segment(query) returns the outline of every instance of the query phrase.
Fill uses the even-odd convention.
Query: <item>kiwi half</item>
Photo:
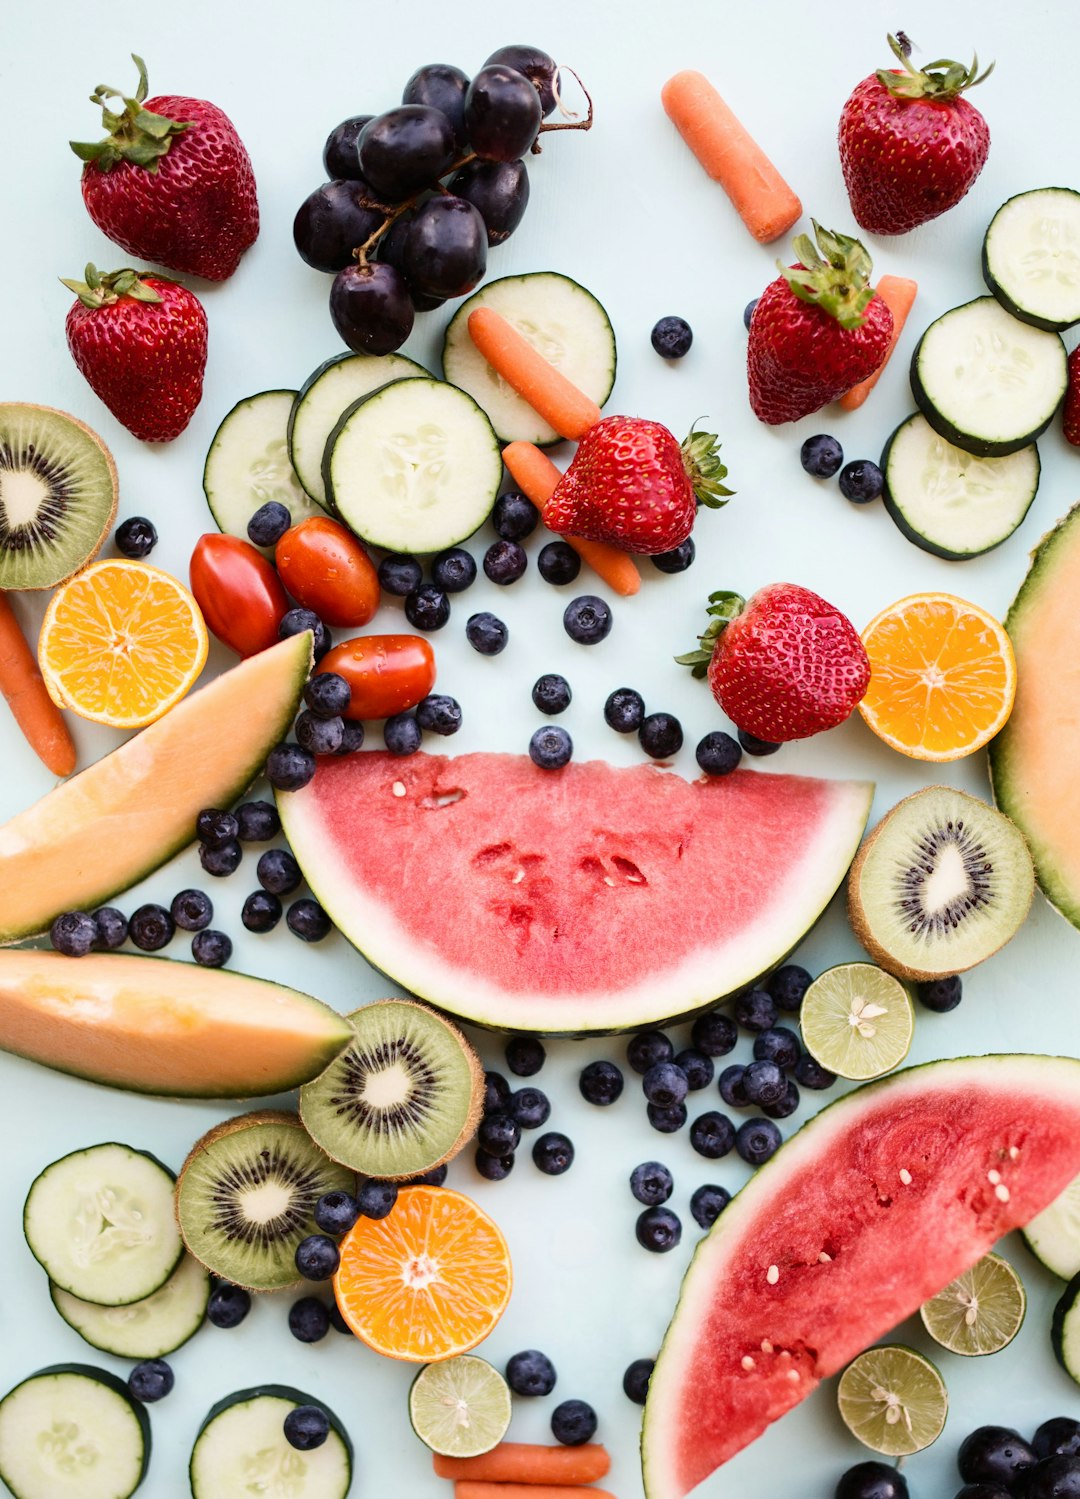
[[[26,403],[0,403],[0,590],[42,590],[66,581],[97,554],[116,517],[119,484],[115,464],[109,450],[89,427],[63,411]]]
[[[927,981],[965,971],[993,954],[1014,936],[1027,915],[1034,892],[1034,870],[1025,839],[1010,819],[977,798],[945,786],[931,786],[903,799],[875,828],[854,862],[848,884],[849,914],[857,938],[881,966],[901,979]]]
[[[455,1026],[430,1008],[412,1001],[393,999],[371,1003],[348,1016],[356,1032],[355,1039],[318,1078],[300,1088],[300,1110],[303,1122],[315,1141],[333,1158],[371,1177],[400,1180],[423,1174],[455,1156],[474,1134],[482,1112],[485,1073],[475,1052]]]
[[[332,1191],[356,1192],[355,1175],[332,1161],[314,1144],[295,1113],[257,1111],[226,1121],[203,1136],[190,1151],[176,1185],[176,1209],[181,1235],[189,1251],[212,1273],[252,1291],[276,1290],[300,1283],[293,1257],[300,1240],[317,1231],[312,1212],[320,1196]]]

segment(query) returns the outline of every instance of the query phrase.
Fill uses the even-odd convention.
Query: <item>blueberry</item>
[[[239,831],[238,819],[230,812],[214,808],[200,810],[196,819],[196,836],[201,843],[210,847],[218,847],[225,843],[237,839]]]
[[[355,1336],[352,1329],[345,1320],[335,1302],[329,1306],[328,1310],[330,1325],[336,1331],[344,1335],[351,1337]]]
[[[450,736],[460,729],[462,722],[462,710],[456,699],[446,694],[430,694],[417,703],[415,711],[416,721],[423,732],[431,732],[441,736]]]
[[[776,1027],[778,1017],[776,1007],[771,995],[767,991],[755,989],[744,992],[734,1001],[733,1012],[736,1022],[745,1029],[757,1033]]]
[[[737,732],[739,744],[746,753],[753,756],[764,757],[777,753],[781,744],[759,738],[739,728]]]
[[[493,526],[498,536],[505,540],[520,542],[533,532],[539,522],[540,516],[538,508],[520,491],[509,491],[498,497],[493,508],[491,518]]]
[[[613,620],[610,608],[604,600],[594,595],[582,595],[570,601],[564,610],[563,619],[564,628],[571,639],[583,645],[593,645],[605,639],[611,631]]]
[[[297,1246],[294,1257],[297,1272],[305,1279],[316,1281],[328,1280],[337,1270],[340,1259],[338,1247],[327,1234],[312,1234],[301,1240]]]
[[[546,770],[555,770],[563,767],[572,759],[573,745],[571,737],[561,726],[549,725],[536,730],[531,737],[528,750],[530,758],[537,767]]]
[[[655,1363],[654,1359],[645,1358],[635,1360],[628,1366],[623,1375],[623,1391],[632,1402],[643,1406],[646,1401],[649,1382]]]
[[[801,446],[800,459],[803,469],[809,474],[818,478],[831,478],[838,472],[843,462],[843,450],[841,444],[832,436],[825,434],[817,434],[806,439]]]
[[[405,1185],[416,1185],[439,1186],[444,1185],[448,1174],[448,1165],[443,1163],[420,1175],[408,1179]]]
[[[317,1297],[309,1296],[295,1301],[290,1307],[288,1315],[288,1323],[290,1331],[297,1340],[306,1343],[313,1343],[321,1340],[329,1332],[330,1318],[326,1305]]]
[[[481,1119],[477,1132],[478,1146],[492,1156],[501,1157],[514,1153],[520,1143],[521,1131],[519,1124],[509,1113],[490,1113]]]
[[[604,718],[609,727],[620,733],[629,733],[639,731],[644,720],[645,705],[642,696],[632,688],[620,688],[612,692],[605,701],[604,710]]]
[[[1043,1422],[1035,1431],[1031,1445],[1037,1458],[1042,1459],[1053,1455],[1072,1456],[1080,1455],[1080,1421],[1067,1417],[1054,1417]]]
[[[836,1075],[826,1069],[813,1057],[808,1053],[803,1053],[797,1061],[794,1070],[795,1081],[801,1086],[813,1090],[824,1090],[832,1087],[836,1080]]]
[[[128,1389],[132,1396],[144,1403],[152,1403],[162,1399],[170,1393],[175,1383],[175,1375],[170,1365],[162,1359],[151,1359],[137,1363],[130,1373],[127,1383]]]
[[[351,689],[347,680],[337,672],[319,672],[311,677],[304,689],[303,697],[309,711],[318,718],[333,719],[344,714],[351,703]]]
[[[683,731],[680,721],[674,715],[664,712],[655,712],[645,717],[638,732],[641,746],[647,755],[655,759],[665,759],[675,755],[683,744]]]
[[[381,589],[392,596],[405,597],[415,592],[420,586],[423,580],[423,571],[419,562],[412,556],[389,554],[382,559],[378,567],[378,578]]]
[[[771,1119],[781,1119],[789,1117],[797,1111],[800,1101],[800,1095],[796,1084],[789,1079],[783,1097],[774,1104],[761,1106],[764,1114]]]
[[[693,338],[692,328],[685,320],[677,316],[668,316],[659,320],[654,326],[651,333],[652,348],[665,359],[676,360],[683,358],[689,351]]]
[[[604,1060],[597,1060],[586,1065],[579,1077],[579,1089],[583,1098],[594,1106],[607,1107],[614,1103],[622,1094],[624,1086],[624,1078],[621,1069],[614,1063]]]
[[[158,540],[158,535],[154,526],[147,518],[136,516],[123,521],[115,533],[114,540],[118,551],[125,557],[135,560],[145,558],[153,550]]]
[[[275,837],[280,831],[280,821],[276,808],[273,803],[266,801],[254,801],[241,804],[236,810],[238,829],[238,836],[241,842],[266,842]]]
[[[551,1430],[557,1441],[565,1445],[574,1446],[585,1444],[595,1435],[597,1428],[597,1417],[592,1407],[582,1400],[573,1399],[562,1402],[551,1414]]]
[[[316,715],[310,709],[304,709],[297,718],[294,728],[297,740],[301,747],[316,756],[336,754],[340,750],[344,737],[344,720],[340,717],[324,718]]]
[[[296,607],[287,611],[279,623],[278,628],[279,639],[287,639],[310,629],[314,636],[313,649],[314,660],[318,662],[332,647],[332,637],[324,622],[312,610]]]
[[[259,884],[268,892],[279,895],[290,893],[298,887],[303,879],[298,863],[288,849],[275,848],[266,851],[259,857],[256,873]]]
[[[951,976],[918,984],[916,990],[919,1001],[926,1008],[935,1012],[942,1013],[950,1011],[958,1006],[962,998],[962,979],[958,976]]]
[[[475,559],[461,547],[453,547],[439,553],[433,560],[431,566],[432,579],[436,586],[446,593],[456,593],[464,591],[475,581],[477,570]]]
[[[505,1368],[505,1377],[513,1393],[521,1396],[536,1397],[549,1395],[556,1385],[556,1370],[550,1359],[538,1349],[528,1349],[510,1356]]]
[[[520,579],[527,567],[527,554],[518,542],[501,538],[489,546],[483,558],[483,571],[491,582],[499,586],[508,586]]]
[[[751,319],[759,299],[755,298],[746,304],[743,311],[743,317],[744,327],[749,330]]]
[[[677,1132],[685,1126],[688,1116],[685,1104],[666,1107],[649,1103],[646,1110],[647,1118],[651,1127],[659,1132],[668,1134]]]
[[[286,506],[276,501],[269,501],[260,506],[253,514],[247,524],[247,536],[254,546],[267,548],[275,546],[292,524],[291,514]]]
[[[869,503],[879,498],[884,488],[884,477],[878,465],[868,460],[857,460],[846,465],[840,472],[838,483],[843,496],[852,503],[861,504]]]
[[[1023,1499],[1080,1499],[1080,1458],[1066,1455],[1055,1455],[1038,1462],[1034,1469],[1030,1470],[1022,1490]],[[1020,1492],[1014,1487],[1013,1492]]]
[[[653,1252],[664,1253],[677,1246],[681,1239],[681,1223],[676,1214],[666,1207],[651,1207],[644,1210],[637,1219],[635,1230],[638,1242],[645,1248]]]
[[[692,1045],[699,1051],[712,1058],[728,1055],[735,1047],[738,1039],[738,1030],[733,1020],[725,1013],[718,1011],[712,1011],[699,1016],[694,1022],[691,1033]]]
[[[280,899],[275,895],[261,889],[251,893],[246,899],[242,907],[241,920],[244,927],[254,933],[265,933],[274,929],[280,921],[282,914],[282,905]]]
[[[309,751],[294,743],[284,742],[272,749],[266,761],[266,777],[275,789],[283,791],[295,791],[307,785],[314,776],[316,768],[315,756]]]
[[[782,1142],[781,1134],[774,1123],[767,1119],[750,1119],[743,1123],[736,1132],[736,1151],[749,1164],[755,1166],[762,1164],[772,1157]]]
[[[634,1169],[629,1178],[631,1192],[635,1199],[646,1207],[657,1207],[669,1200],[673,1190],[673,1177],[669,1169],[660,1162],[650,1161],[639,1164]]]
[[[576,580],[581,570],[581,560],[577,552],[565,541],[553,541],[545,545],[538,554],[537,563],[538,571],[545,582],[557,586],[566,585]]]
[[[315,1405],[300,1405],[290,1410],[284,1419],[283,1430],[286,1439],[290,1446],[299,1451],[310,1451],[318,1448],[326,1442],[330,1429],[330,1421],[325,1411]]]
[[[406,596],[404,610],[407,620],[417,629],[431,632],[443,628],[449,620],[451,609],[448,595],[442,590],[431,584],[422,584]]]
[[[54,920],[50,929],[50,943],[57,952],[70,957],[82,957],[90,953],[98,939],[98,926],[93,916],[83,911],[64,912]]]
[[[799,1037],[787,1027],[777,1026],[756,1034],[753,1045],[753,1054],[756,1061],[773,1061],[786,1072],[794,1068],[801,1052]]]
[[[508,644],[509,633],[506,624],[492,613],[486,611],[471,615],[466,625],[466,637],[470,645],[480,654],[490,656],[500,654]]]
[[[341,745],[337,752],[338,757],[349,755],[362,748],[365,736],[364,725],[359,721],[346,718],[343,722],[343,736]]]
[[[804,995],[812,980],[809,971],[798,965],[790,964],[783,966],[774,972],[766,982],[766,990],[773,998],[778,1009],[790,1012],[796,1012],[800,1009]]]
[[[530,1077],[536,1075],[542,1068],[546,1059],[546,1052],[542,1042],[537,1038],[529,1036],[519,1036],[508,1039],[505,1048],[505,1055],[508,1067],[516,1077]]]
[[[533,1162],[542,1173],[552,1176],[557,1176],[565,1173],[573,1163],[575,1152],[573,1144],[565,1134],[553,1131],[540,1136],[535,1142],[532,1149]]]
[[[521,1128],[530,1130],[540,1128],[550,1118],[551,1106],[547,1095],[538,1088],[530,1086],[516,1090],[511,1094],[508,1105],[508,1111],[513,1119]]]
[[[744,1108],[750,1106],[745,1091],[745,1082],[746,1066],[734,1064],[722,1070],[719,1079],[719,1091],[724,1101],[730,1107]]]
[[[535,706],[542,712],[549,715],[555,715],[563,712],[570,704],[572,697],[571,689],[565,678],[556,673],[546,673],[538,678],[532,688],[532,699]]]
[[[223,932],[208,928],[196,933],[192,940],[191,949],[194,960],[201,966],[216,968],[224,966],[232,955],[233,945],[230,938]]]
[[[501,1074],[488,1070],[485,1074],[485,1091],[483,1105],[484,1113],[506,1111],[511,1095],[511,1089],[506,1079]]]
[[[710,1228],[731,1200],[731,1194],[722,1186],[715,1184],[705,1184],[696,1189],[691,1198],[690,1207],[693,1218],[699,1226],[706,1229]]]
[[[396,1182],[368,1179],[359,1188],[357,1200],[360,1215],[371,1220],[381,1220],[391,1212],[397,1202],[398,1188]]]
[[[686,1074],[688,1086],[691,1091],[696,1091],[708,1086],[713,1081],[715,1068],[709,1056],[692,1048],[686,1048],[675,1056],[674,1063]]]
[[[639,1033],[632,1037],[627,1047],[627,1057],[629,1064],[634,1071],[643,1074],[658,1063],[672,1060],[674,1056],[674,1048],[668,1036],[660,1031],[653,1030]]]
[[[954,1499],[1010,1499],[1009,1490],[997,1484],[981,1483],[965,1484],[957,1493]],[[1025,1496],[1027,1492],[1025,1488],[1024,1492]]]
[[[222,1329],[230,1329],[240,1324],[247,1316],[251,1307],[251,1295],[247,1290],[227,1282],[221,1282],[211,1292],[207,1307],[207,1320],[213,1325]]]
[[[678,1107],[685,1100],[689,1086],[686,1074],[674,1061],[657,1063],[644,1074],[642,1081],[642,1088],[647,1101],[665,1109]]]
[[[844,1473],[837,1483],[834,1499],[908,1499],[909,1491],[906,1480],[897,1468],[878,1461],[866,1461],[855,1465]]]
[[[360,1210],[357,1200],[350,1194],[342,1190],[336,1190],[325,1194],[317,1200],[313,1213],[315,1225],[326,1234],[339,1237],[350,1231],[360,1214]]]
[[[743,1082],[744,1093],[751,1104],[763,1106],[777,1104],[784,1096],[787,1089],[787,1081],[782,1069],[776,1062],[768,1060],[759,1060],[751,1063],[747,1066]]]
[[[120,948],[127,939],[128,931],[128,920],[117,908],[105,906],[98,909],[92,914],[97,930],[94,946],[99,950],[112,951]]]
[[[733,737],[722,731],[711,731],[700,740],[694,753],[699,767],[707,776],[724,776],[736,769],[742,758],[742,748]]]
[[[652,555],[651,559],[655,567],[664,574],[672,575],[684,572],[693,564],[696,554],[695,544],[692,537],[687,537],[680,545],[668,551]]]
[[[157,903],[147,903],[135,909],[129,920],[129,937],[132,943],[142,951],[155,952],[167,946],[175,935],[176,925],[169,910]]]
[[[1011,1489],[1024,1471],[1034,1467],[1037,1460],[1033,1450],[1015,1430],[991,1425],[978,1427],[963,1440],[958,1453],[958,1466],[961,1478],[967,1483],[980,1482],[999,1483]]]
[[[292,933],[305,942],[315,943],[324,939],[332,929],[332,922],[328,914],[318,902],[310,898],[301,898],[290,905],[286,914],[286,924]]]
[[[510,1173],[516,1161],[513,1152],[503,1156],[494,1156],[478,1147],[475,1156],[475,1163],[478,1173],[485,1178],[492,1181],[504,1180]]]
[[[205,844],[199,844],[199,860],[204,871],[214,877],[223,878],[232,875],[240,865],[243,855],[241,845],[237,839],[232,839],[215,847]]]
[[[698,1117],[690,1127],[690,1142],[695,1152],[708,1159],[719,1159],[730,1153],[735,1144],[735,1127],[727,1116],[717,1111],[710,1111]]]
[[[422,732],[414,713],[406,711],[392,716],[386,719],[383,726],[383,739],[385,747],[389,753],[397,757],[407,757],[420,750],[422,742]]]

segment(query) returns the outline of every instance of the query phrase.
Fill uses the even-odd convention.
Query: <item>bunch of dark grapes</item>
[[[401,104],[378,115],[353,115],[336,126],[326,141],[322,160],[329,179],[307,197],[293,220],[295,245],[305,263],[334,277],[330,295],[330,315],[341,338],[354,351],[379,355],[395,351],[409,336],[416,313],[469,293],[485,275],[488,247],[501,244],[520,223],[529,199],[529,179],[524,156],[535,149],[542,130],[590,127],[592,115],[577,124],[543,124],[557,104],[557,68],[552,58],[533,46],[509,45],[496,50],[472,79],[456,66],[438,63],[421,66],[406,83]]]

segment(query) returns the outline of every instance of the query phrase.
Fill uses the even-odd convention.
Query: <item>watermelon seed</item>
[[[1014,1145],[1010,1147],[1008,1152],[1010,1159],[1015,1160],[1019,1158],[1020,1152],[1019,1148]]]
[[[993,1185],[999,1184],[1002,1180],[1000,1172],[995,1169],[991,1169],[987,1174],[988,1181]]]
[[[790,1369],[787,1374],[787,1378],[794,1383],[798,1383],[800,1378],[799,1372],[795,1369]]]
[[[768,1284],[775,1285],[778,1283],[780,1276],[779,1268],[775,1264],[769,1266],[767,1272],[766,1277]]]
[[[899,1178],[903,1185],[910,1185],[913,1179],[911,1174],[906,1168],[902,1168],[899,1172]]]
[[[819,1253],[819,1263],[832,1263],[832,1256],[824,1250]]]
[[[741,1361],[741,1365],[744,1370],[748,1372],[754,1369],[756,1363],[751,1355],[745,1355]]]
[[[773,1344],[767,1339],[763,1339],[761,1343],[761,1351],[766,1354],[774,1352]]]
[[[400,798],[406,796],[406,787],[400,780],[393,782],[392,789],[392,794],[396,797]]]
[[[998,1184],[995,1188],[995,1195],[1000,1202],[1007,1203],[1010,1199],[1010,1192],[1008,1187],[1003,1184]]]

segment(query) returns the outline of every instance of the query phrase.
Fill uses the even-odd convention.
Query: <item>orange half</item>
[[[1016,688],[1016,665],[1011,643],[1004,627],[981,607],[948,594],[928,593],[907,596],[880,613],[861,634],[871,666],[870,684],[858,710],[873,732],[893,749],[918,760],[944,762],[970,755],[988,743],[1004,727],[1012,709]]]
[[[120,729],[140,728],[160,718],[191,689],[204,666],[209,646],[204,619],[191,593],[170,574],[136,561],[110,560],[91,564],[58,589],[46,610],[39,641],[39,665],[49,694],[61,708],[68,708],[86,719]]]
[[[353,1332],[377,1352],[399,1360],[420,1363],[440,1361],[471,1350],[493,1329],[508,1304],[513,1279],[508,1246],[496,1223],[467,1196],[445,1188],[418,1186],[401,1189],[393,1210],[382,1220],[361,1217],[340,1244],[340,1266],[332,1281],[339,1310]]]

